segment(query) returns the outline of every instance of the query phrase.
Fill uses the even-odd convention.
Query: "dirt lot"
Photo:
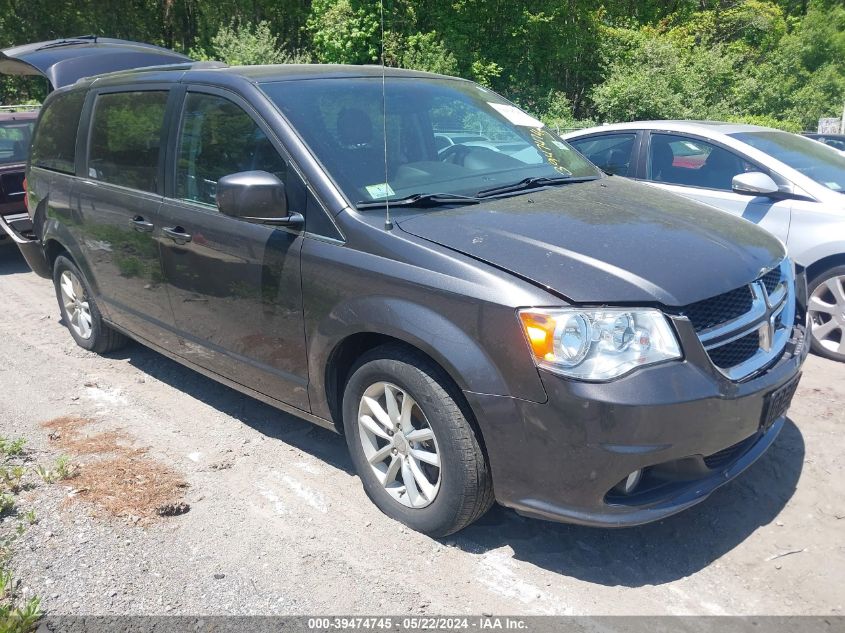
[[[460,614],[842,614],[845,607],[845,412],[845,366],[810,357],[787,426],[771,451],[739,479],[684,514],[646,527],[607,531],[532,521],[497,506],[475,526],[440,542],[412,532],[379,513],[362,492],[341,438],[249,399],[136,344],[105,358],[77,348],[60,321],[52,285],[29,272],[16,250],[0,246],[0,386],[0,435],[28,437],[32,464],[50,464],[63,452],[83,466],[80,477],[49,484],[38,481],[18,498],[20,511],[34,509],[39,520],[16,543],[12,564],[26,593],[39,595],[48,614],[326,614]],[[162,495],[190,505],[188,513],[162,518],[155,515],[158,499],[111,498],[97,487],[149,491],[148,482],[159,476],[169,483]],[[49,428],[42,424],[63,416],[82,418],[75,428],[59,421]],[[0,529],[11,530],[11,518]]]

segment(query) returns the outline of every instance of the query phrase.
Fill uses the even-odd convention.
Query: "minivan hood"
[[[785,257],[784,246],[775,238],[750,222],[679,196],[618,177],[611,177],[589,182],[575,183],[481,204],[419,214],[396,222],[404,231],[488,263],[540,285],[573,302],[605,304],[620,303],[660,304],[679,307],[726,292],[750,282]]]
[[[190,58],[174,51],[149,44],[94,36],[85,36],[74,38],[33,43],[14,47],[0,51],[0,74],[19,75],[39,75],[45,77],[54,89],[74,83],[79,79],[105,73],[151,66],[189,62]]]

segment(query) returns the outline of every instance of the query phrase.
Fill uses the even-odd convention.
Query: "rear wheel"
[[[127,343],[126,337],[105,324],[86,279],[77,267],[69,258],[60,255],[55,261],[53,279],[62,318],[77,344],[85,349],[99,353],[104,353],[118,349]]]
[[[440,368],[421,355],[397,346],[385,346],[366,354],[354,367],[344,392],[343,411],[344,430],[352,458],[367,495],[384,513],[416,530],[434,537],[442,537],[466,527],[485,513],[493,503],[492,485],[486,458],[448,379]]]

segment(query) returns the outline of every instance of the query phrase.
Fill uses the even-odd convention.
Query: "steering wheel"
[[[472,152],[473,148],[463,144],[456,144],[447,147],[440,151],[438,157],[441,162],[451,163],[462,166],[467,155]]]

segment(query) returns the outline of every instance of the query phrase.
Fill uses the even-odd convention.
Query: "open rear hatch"
[[[53,89],[69,85],[81,78],[111,72],[151,66],[190,62],[190,58],[174,51],[149,44],[94,36],[83,36],[71,38],[33,43],[0,50],[0,74],[44,76]]]
[[[0,74],[23,76],[40,76],[46,78],[52,90],[75,83],[79,79],[117,71],[191,62],[189,57],[168,49],[149,44],[95,36],[91,35],[34,43],[13,47],[0,51]],[[32,268],[40,274],[44,273],[40,255],[40,245],[33,231],[31,220],[23,204],[23,181],[26,157],[19,164],[2,169],[0,189],[7,194],[0,205],[0,236],[4,233],[17,244]]]

